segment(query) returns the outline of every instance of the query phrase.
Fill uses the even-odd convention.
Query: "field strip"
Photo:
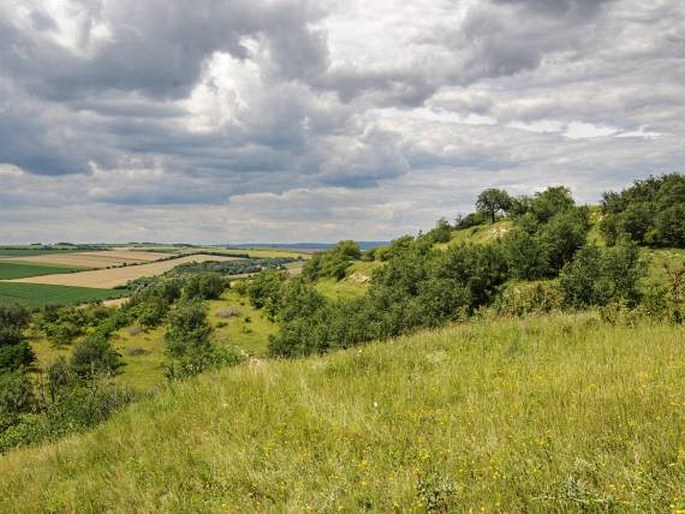
[[[158,275],[170,270],[178,265],[191,262],[226,261],[240,260],[236,257],[224,256],[204,255],[200,254],[170,260],[155,262],[133,266],[110,269],[103,269],[73,273],[47,275],[11,280],[11,282],[58,285],[86,287],[101,289],[109,289],[124,285],[131,280]]]
[[[117,266],[125,264],[138,264],[151,262],[170,257],[170,254],[166,253],[131,251],[112,251],[107,250],[103,251],[82,252],[62,254],[49,254],[30,256],[26,256],[6,257],[0,256],[0,260],[7,262],[18,262],[72,266],[92,268],[105,268],[111,266]]]

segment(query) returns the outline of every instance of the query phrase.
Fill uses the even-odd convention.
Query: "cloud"
[[[332,239],[346,237],[382,238],[431,226],[435,218],[469,210],[479,189],[495,185],[519,192],[565,182],[582,201],[595,201],[603,190],[622,186],[641,175],[682,168],[682,144],[685,133],[685,5],[675,0],[640,2],[636,0],[380,0],[372,2],[285,0],[118,1],[84,0],[10,0],[0,4],[0,241],[65,239],[264,240]]]

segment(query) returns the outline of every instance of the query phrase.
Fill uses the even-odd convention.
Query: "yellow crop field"
[[[222,261],[236,260],[236,257],[203,255],[193,255],[175,259],[112,269],[103,269],[74,273],[46,275],[13,280],[14,282],[48,284],[86,287],[108,289],[124,285],[131,280],[143,277],[155,276],[170,270],[178,265],[191,262]]]
[[[1,260],[16,262],[16,261],[70,266],[96,268],[104,268],[114,266],[120,266],[124,264],[137,264],[151,262],[164,258],[168,258],[170,255],[166,253],[120,250],[107,250],[103,251],[95,251],[57,254],[49,254],[6,258]]]

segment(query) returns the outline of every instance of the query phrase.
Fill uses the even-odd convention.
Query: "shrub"
[[[614,247],[602,249],[596,246],[587,246],[578,251],[575,260],[564,267],[560,276],[560,286],[566,301],[571,306],[580,307],[598,305],[605,305],[611,301],[624,301],[633,306],[639,300],[638,281],[643,276],[645,269],[643,264],[639,259],[639,252],[636,245],[624,242]]]
[[[190,299],[209,300],[218,299],[228,286],[228,282],[219,273],[201,273],[192,275],[188,279],[184,291],[186,298]]]
[[[259,309],[265,309],[267,314],[271,319],[275,315],[280,299],[280,289],[282,284],[286,278],[281,272],[273,270],[266,270],[259,273],[252,281],[248,287],[248,295],[253,306]]]
[[[196,301],[182,301],[170,313],[165,335],[166,349],[173,358],[183,358],[189,355],[208,353],[211,349],[211,343],[209,339],[212,330],[207,318],[207,306],[203,303]]]
[[[26,374],[20,371],[9,371],[0,374],[0,425],[6,424],[15,418],[17,415],[30,409],[33,404],[33,386],[30,380]]]
[[[76,345],[73,351],[70,363],[70,369],[77,378],[85,380],[92,380],[100,375],[111,376],[120,373],[120,369],[124,364],[121,359],[121,355],[114,349],[109,341],[98,337],[88,337],[82,342]]]

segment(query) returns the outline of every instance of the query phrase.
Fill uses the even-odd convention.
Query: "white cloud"
[[[682,142],[685,135],[685,4],[676,0],[489,0],[351,1],[180,1],[11,0],[0,5],[0,241],[142,239],[205,241],[335,239],[342,237],[385,238],[431,226],[436,218],[469,210],[478,191],[493,185],[521,193],[553,183],[568,184],[581,201],[595,201],[604,190],[623,186],[646,173],[682,169]]]

